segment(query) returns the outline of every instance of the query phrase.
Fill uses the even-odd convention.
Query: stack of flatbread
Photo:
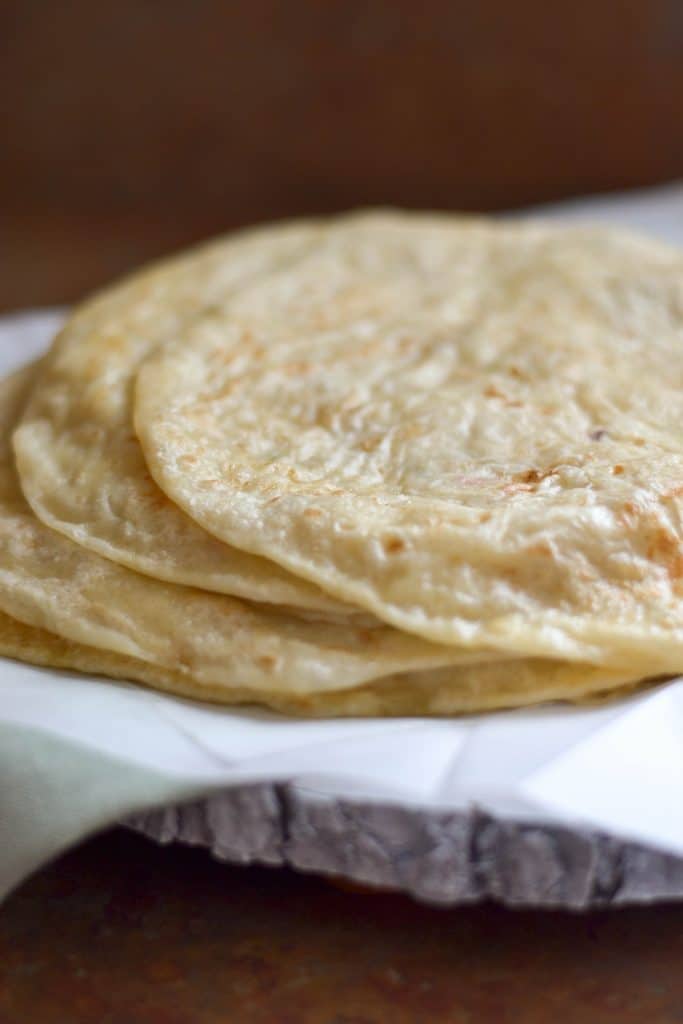
[[[221,240],[144,271],[87,301],[76,310],[44,359],[2,382],[0,409],[0,651],[11,657],[144,683],[174,693],[223,703],[260,703],[286,712],[324,715],[445,714],[604,694],[683,670],[683,254],[643,239],[604,230],[382,212],[276,226]]]

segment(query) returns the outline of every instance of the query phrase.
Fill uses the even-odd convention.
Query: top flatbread
[[[210,245],[141,273],[105,292],[80,307],[63,329],[37,383],[15,442],[24,491],[36,514],[49,526],[99,554],[156,578],[280,605],[343,613],[350,611],[308,582],[296,579],[275,564],[217,542],[170,503],[149,476],[132,428],[132,379],[137,366],[156,345],[209,307],[218,309],[251,280],[274,271],[308,249],[318,230],[312,225],[293,225],[252,232]]]
[[[405,630],[448,644],[496,647],[517,653],[681,670],[683,661],[683,256],[662,246],[615,232],[530,225],[468,224],[418,216],[376,215],[340,223],[292,266],[236,296],[229,309],[208,314],[151,358],[137,378],[136,427],[152,474],[166,493],[206,530],[230,544],[263,556]]]

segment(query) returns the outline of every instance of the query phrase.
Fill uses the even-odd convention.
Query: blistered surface
[[[229,311],[211,313],[150,359],[137,378],[136,426],[150,469],[162,488],[200,524],[222,540],[259,554],[405,630],[445,643],[495,647],[520,653],[676,671],[683,666],[683,558],[681,516],[683,488],[683,257],[675,250],[610,230],[511,225],[380,214],[343,221],[295,264],[237,296]]]

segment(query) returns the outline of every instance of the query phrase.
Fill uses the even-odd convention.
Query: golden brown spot
[[[624,466],[620,464],[616,464],[618,465],[613,466],[612,471],[613,475],[622,475],[624,472]]]
[[[480,515],[479,520],[480,523],[484,523],[490,521],[492,517],[492,512],[486,511]]]
[[[396,535],[387,535],[382,542],[385,553],[390,554],[400,553],[406,549],[406,543],[402,538]]]
[[[380,445],[381,441],[381,437],[377,437],[373,438],[367,438],[360,442],[360,446],[365,452],[370,452],[374,450]]]
[[[646,443],[645,439],[639,437],[632,439],[632,443],[636,446],[640,447],[645,445]]]
[[[162,508],[170,505],[171,503],[167,496],[159,490],[148,495],[147,496],[147,502],[151,507]]]
[[[678,552],[679,546],[677,540],[669,531],[662,527],[658,527],[654,532],[647,549],[647,554],[649,558],[667,558]]]
[[[674,581],[683,577],[683,553],[679,539],[665,528],[660,527],[655,532],[647,550],[647,557],[664,563],[670,579]]]
[[[492,398],[506,399],[507,396],[500,392],[494,385],[488,385],[484,390],[484,396]]]
[[[298,482],[300,478],[294,468],[289,468],[287,472],[287,477],[294,482]]]
[[[272,671],[276,664],[276,658],[271,655],[263,655],[256,658],[257,665],[266,671]]]
[[[502,488],[504,493],[514,493],[518,491],[531,491],[535,489],[537,485],[549,477],[555,475],[558,471],[557,467],[552,466],[544,470],[540,470],[535,468],[531,468],[519,474],[516,479],[517,482],[509,484]]]
[[[195,652],[191,645],[180,642],[177,648],[176,655],[176,667],[178,667],[182,670],[192,669],[195,662]]]
[[[625,502],[622,506],[620,511],[616,513],[617,520],[622,524],[628,527],[633,527],[634,523],[640,518],[640,510],[633,502]]]
[[[509,367],[508,370],[509,375],[514,377],[517,379],[525,379],[524,375],[521,370],[517,367],[513,365],[513,366]]]
[[[539,470],[532,468],[519,475],[522,482],[530,484],[537,484],[542,482],[549,477],[555,475],[557,472],[557,468],[552,466],[545,470]]]
[[[310,507],[304,510],[304,516],[308,518],[317,518],[322,515],[322,511],[318,508]]]
[[[532,554],[539,555],[543,557],[552,557],[552,549],[548,541],[540,541],[529,548],[529,552]]]
[[[208,402],[213,401],[220,401],[229,397],[237,390],[240,385],[240,380],[232,380],[227,383],[219,390],[213,393],[208,393],[203,396],[204,401]]]

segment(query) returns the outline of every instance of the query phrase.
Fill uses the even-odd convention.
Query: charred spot
[[[599,429],[594,430],[589,433],[589,438],[593,441],[600,441],[609,436],[606,429],[602,428],[597,428]]]

